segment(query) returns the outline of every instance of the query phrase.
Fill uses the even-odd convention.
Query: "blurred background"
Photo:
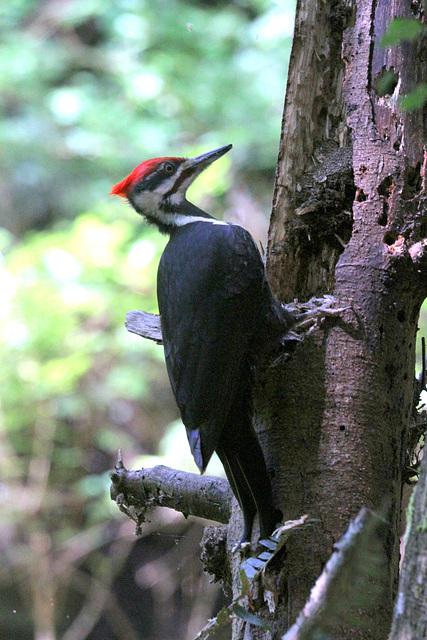
[[[133,525],[109,499],[109,476],[120,447],[128,469],[161,463],[195,471],[166,377],[162,349],[125,331],[125,312],[140,309],[156,313],[155,283],[158,260],[166,239],[145,224],[122,200],[108,196],[111,186],[125,177],[138,163],[155,156],[194,155],[232,142],[234,150],[203,175],[192,188],[191,199],[215,215],[240,222],[264,241],[268,223],[293,25],[294,0],[6,0],[0,4],[0,468],[0,637],[10,640],[114,640],[186,640],[194,637],[221,605],[224,595],[202,570],[199,545],[203,526],[165,509],[156,512],[137,540]],[[222,473],[215,461],[208,473]]]
[[[0,6],[0,470],[0,637],[10,640],[191,640],[221,605],[225,597],[203,572],[199,556],[202,525],[166,509],[156,511],[137,540],[133,525],[109,499],[109,475],[121,448],[127,468],[164,464],[196,471],[169,387],[161,348],[126,332],[123,324],[127,310],[157,311],[155,288],[157,264],[166,239],[143,223],[122,200],[108,196],[111,186],[125,177],[138,163],[155,156],[194,155],[232,142],[233,150],[201,176],[192,188],[189,198],[215,215],[243,224],[264,242],[268,224],[293,26],[294,0],[4,0]],[[222,473],[215,460],[207,473]]]

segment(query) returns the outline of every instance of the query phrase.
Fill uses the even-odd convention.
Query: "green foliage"
[[[88,214],[78,217],[69,229],[34,235],[23,245],[11,246],[5,251],[1,271],[3,283],[3,304],[0,322],[0,377],[3,393],[2,411],[4,428],[11,436],[22,460],[31,460],[33,441],[25,435],[33,432],[36,424],[48,418],[56,423],[55,440],[60,448],[52,454],[61,456],[61,464],[52,470],[51,482],[70,465],[70,479],[75,472],[76,456],[61,455],[61,447],[79,447],[79,434],[70,428],[70,423],[103,420],[104,434],[100,439],[93,423],[84,437],[89,441],[94,436],[100,448],[110,456],[118,443],[107,437],[108,427],[115,428],[114,417],[106,418],[118,400],[130,403],[147,395],[154,374],[162,365],[162,353],[154,346],[127,334],[123,326],[126,310],[139,306],[142,296],[147,309],[156,310],[154,287],[156,263],[164,241],[152,230],[141,231],[128,220],[103,220],[99,215]]]
[[[0,224],[7,229],[0,232],[0,273],[2,297],[0,312],[0,457],[5,494],[0,522],[0,534],[10,550],[0,568],[0,595],[10,588],[12,575],[23,587],[23,600],[35,611],[45,603],[49,605],[34,617],[45,621],[33,634],[55,635],[55,624],[61,633],[70,623],[62,613],[61,592],[67,593],[83,559],[96,552],[91,571],[101,580],[109,555],[98,550],[115,537],[113,520],[123,521],[108,497],[108,474],[121,447],[129,464],[156,454],[167,456],[169,451],[157,450],[166,426],[177,416],[165,372],[162,349],[127,333],[123,325],[126,312],[137,308],[156,313],[155,284],[158,259],[166,239],[144,225],[117,199],[106,199],[111,187],[143,160],[158,155],[192,155],[229,142],[234,144],[233,155],[212,166],[192,188],[190,196],[217,215],[226,208],[226,195],[233,184],[269,202],[278,144],[288,56],[293,25],[293,6],[270,0],[236,0],[226,3],[179,0],[72,0],[68,2],[9,0],[0,4]],[[1,610],[0,617],[10,620],[10,611]],[[179,449],[174,438],[172,446],[175,460]],[[46,610],[54,612],[48,624]],[[164,438],[165,449],[173,439]]]
[[[126,310],[140,306],[143,298],[145,308],[156,311],[154,286],[156,266],[164,240],[156,233],[124,217],[113,219],[114,205],[107,216],[99,206],[97,213],[80,215],[70,226],[27,237],[26,244],[15,244],[7,232],[1,233],[2,258],[0,264],[2,303],[0,314],[0,382],[2,390],[0,413],[0,458],[4,491],[0,521],[0,535],[11,547],[0,568],[0,592],[11,587],[11,574],[26,586],[27,598],[32,599],[30,574],[42,563],[49,575],[42,576],[55,592],[78,567],[57,573],[56,565],[80,564],[89,553],[107,542],[113,531],[111,523],[118,515],[109,498],[108,469],[112,468],[119,446],[133,456],[155,449],[159,428],[157,412],[164,392],[169,394],[161,349],[125,332],[124,321]],[[174,412],[162,409],[164,426],[171,418]],[[146,399],[156,391],[161,397],[147,406]],[[34,537],[47,541],[41,549],[34,542]],[[11,609],[1,613],[9,617]],[[50,550],[45,557],[44,547]]]
[[[1,3],[0,12],[0,167],[3,173],[4,207],[0,220],[16,233],[21,233],[34,223],[43,225],[53,219],[75,215],[108,192],[110,185],[143,160],[153,156],[190,154],[232,142],[235,146],[235,161],[241,159],[255,171],[267,169],[273,172],[276,159],[288,56],[293,25],[293,9],[285,4],[256,0],[218,4],[186,2],[182,0],[116,0],[106,3],[77,0],[56,5],[31,0]]]
[[[268,624],[260,618],[249,612],[240,605],[235,605],[233,609],[233,613],[238,617],[252,625],[271,631],[272,630]]]
[[[411,92],[405,96],[402,97],[400,102],[401,106],[404,110],[414,110],[422,108],[427,102],[427,82],[419,85]]]
[[[399,45],[402,41],[415,41],[421,34],[425,32],[425,27],[419,20],[408,18],[395,18],[390,23],[386,33],[381,37],[380,45],[385,48]]]
[[[379,97],[390,96],[392,95],[398,83],[399,76],[395,72],[393,67],[380,73],[374,82],[374,88],[376,92]]]
[[[390,23],[386,32],[382,37],[379,45],[384,48],[397,46],[404,42],[413,42],[427,33],[426,25],[418,20],[410,18],[395,18]],[[427,102],[427,84],[424,83],[419,85],[409,93],[400,98],[400,105],[403,110],[412,110],[421,109]],[[389,83],[393,85],[396,75],[393,70],[388,70],[382,77],[379,84],[380,91],[379,95],[384,95],[391,92],[387,90]]]

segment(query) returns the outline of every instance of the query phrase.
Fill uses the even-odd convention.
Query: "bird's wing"
[[[250,235],[242,228],[235,225],[218,225],[201,222],[181,227],[171,238],[161,259],[158,281],[158,295],[167,368],[173,391],[185,425],[193,455],[200,470],[204,470],[217,444],[231,404],[237,393],[242,392],[242,375],[248,376],[249,345],[254,335],[262,301],[264,271],[260,255]],[[249,383],[245,379],[244,388]]]

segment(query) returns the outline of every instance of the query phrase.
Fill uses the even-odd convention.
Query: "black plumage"
[[[131,176],[113,189],[114,194],[125,195],[136,209],[170,236],[159,265],[157,291],[167,369],[173,392],[185,426],[192,453],[199,469],[203,473],[214,451],[218,453],[233,491],[242,509],[244,517],[243,542],[250,539],[255,513],[259,514],[261,537],[270,536],[281,514],[274,508],[271,485],[262,450],[252,424],[252,394],[254,366],[260,347],[271,332],[277,335],[286,321],[268,286],[261,256],[250,234],[241,226],[219,222],[187,201],[184,196],[189,183],[211,162],[230,148],[226,147],[191,160],[176,158],[160,159],[156,169],[143,173],[132,183]],[[153,206],[153,195],[158,189],[158,209]],[[154,185],[144,201],[143,194],[151,188],[143,185]]]

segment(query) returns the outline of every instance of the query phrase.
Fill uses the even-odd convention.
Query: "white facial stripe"
[[[210,218],[206,218],[201,216],[189,216],[177,213],[166,213],[159,207],[162,195],[157,192],[142,191],[135,198],[135,203],[139,210],[143,213],[154,215],[162,223],[169,226],[183,226],[195,222],[203,222],[220,225],[226,225],[230,223]],[[170,199],[172,204],[179,204],[182,200],[182,195],[177,193],[172,195]]]
[[[202,222],[209,223],[215,225],[228,225],[229,223],[222,221],[217,220],[203,217],[198,217],[186,216],[178,214],[173,214],[170,218],[173,218],[174,222],[177,226],[183,226],[190,223],[195,222]]]
[[[134,199],[135,204],[140,211],[148,213],[155,212],[159,210],[161,195],[157,192],[146,191],[142,191],[135,196]]]
[[[145,190],[139,193],[135,197],[135,202],[140,209],[147,212],[158,211],[160,202],[165,195],[171,192],[179,176],[186,167],[186,162],[178,168],[177,172],[168,179],[156,187],[154,191]],[[178,190],[169,197],[170,203],[173,205],[178,205],[183,201],[188,184],[191,184],[192,178],[184,181]]]
[[[176,193],[172,193],[172,194],[173,195],[169,196],[169,200],[172,205],[177,205],[181,204],[184,199],[184,193],[186,192],[177,191]]]
[[[185,165],[181,165],[175,173],[167,180],[162,183],[156,187],[156,193],[162,196],[170,192],[173,188],[183,170]],[[180,187],[179,191],[182,191],[182,188]]]

